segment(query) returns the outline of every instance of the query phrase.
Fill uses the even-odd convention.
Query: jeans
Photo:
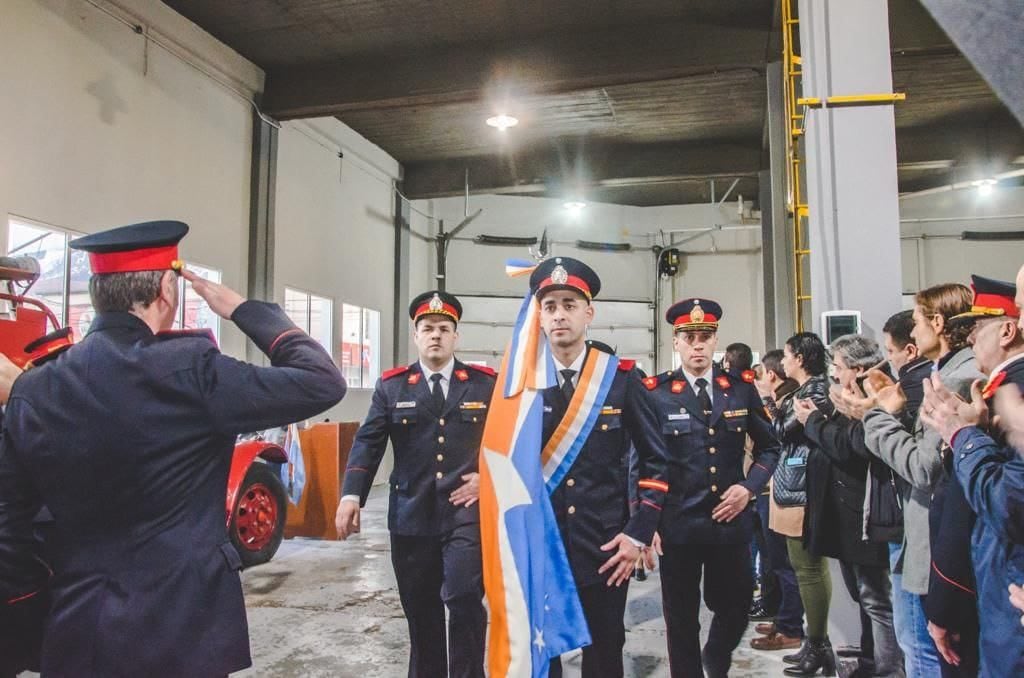
[[[757,510],[761,520],[762,531],[772,572],[766,573],[769,578],[774,576],[779,600],[775,618],[776,629],[788,637],[802,637],[804,610],[796,575],[790,562],[787,548],[786,537],[768,529],[769,498],[766,494],[758,497]]]
[[[903,651],[907,678],[932,678],[941,674],[938,652],[927,630],[927,621],[920,596],[906,591],[902,588],[902,576],[895,573],[896,565],[902,548],[901,544],[890,543],[889,547],[892,578],[893,620],[897,641]]]

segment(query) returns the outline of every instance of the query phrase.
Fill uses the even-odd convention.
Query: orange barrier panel
[[[298,432],[305,466],[307,481],[298,505],[289,505],[284,536],[288,538],[299,536],[333,540],[337,537],[334,525],[334,517],[340,497],[341,482],[355,434],[359,426],[359,422],[347,422],[343,423],[323,422]]]

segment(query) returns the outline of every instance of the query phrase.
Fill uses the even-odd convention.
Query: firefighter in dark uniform
[[[484,366],[467,365],[453,357],[462,307],[456,296],[440,291],[429,291],[412,300],[409,310],[420,360],[410,365],[386,371],[376,385],[369,414],[357,433],[349,457],[335,523],[341,540],[360,530],[360,507],[364,505],[390,438],[394,452],[394,468],[390,480],[388,527],[390,532],[392,560],[410,635],[410,678],[483,677],[486,613],[482,603],[483,593],[478,504],[478,454],[488,407],[496,379],[494,371]],[[445,605],[448,609],[450,628],[445,632]]]
[[[43,630],[50,599],[49,589],[50,569],[42,541],[42,532],[49,532],[52,527],[52,517],[44,507],[35,518],[35,539],[27,544],[18,544],[17,548],[5,551],[2,559],[6,566],[0,587],[0,678],[10,678],[26,670],[39,671],[42,648]],[[24,349],[29,358],[24,369],[31,369],[53,359],[72,345],[71,328],[62,328],[29,343]],[[0,407],[7,402],[14,379],[23,371],[0,353]],[[3,431],[3,416],[0,408],[0,435]]]
[[[629,579],[643,551],[653,538],[660,516],[666,490],[666,448],[651,395],[644,389],[639,373],[632,360],[621,360],[595,422],[579,454],[550,498],[567,552],[593,643],[583,648],[582,675],[586,678],[623,676],[624,614]],[[546,445],[567,413],[590,351],[611,351],[604,344],[586,341],[586,329],[594,315],[593,301],[600,289],[600,279],[590,267],[578,260],[562,257],[545,260],[532,272],[530,285],[541,306],[541,325],[549,341],[557,373],[558,386],[544,390],[543,441]],[[633,496],[637,501],[631,516],[629,470],[630,442],[636,447],[639,482]],[[560,660],[552,661],[550,676],[561,676]]]
[[[58,676],[222,676],[251,665],[245,609],[239,574],[241,563],[226,534],[224,506],[228,471],[237,434],[306,419],[336,404],[345,393],[345,383],[329,355],[274,304],[246,300],[228,288],[179,271],[216,314],[232,321],[269,356],[271,367],[256,367],[222,355],[207,331],[169,332],[178,310],[177,244],[188,230],[181,222],[148,222],[72,240],[70,247],[88,252],[91,266],[90,295],[97,313],[86,338],[47,363],[24,373],[16,382],[5,414],[5,432],[0,451],[0,582],[16,578],[17,555],[31,543],[32,520],[43,502],[56,521],[47,550],[53,556],[52,603],[43,647],[42,674]]]
[[[645,379],[645,384],[655,398],[660,420],[660,430],[665,434],[669,451],[669,489],[659,529],[662,595],[672,677],[690,678],[727,676],[733,652],[747,627],[753,588],[749,551],[754,529],[754,500],[773,473],[778,446],[755,386],[742,379],[712,365],[722,308],[708,299],[688,299],[671,306],[665,318],[674,328],[674,347],[681,359],[681,368]],[[699,640],[699,616],[702,573],[705,603],[714,614],[707,643],[701,652]],[[744,449],[747,434],[753,439],[753,464],[744,478]]]

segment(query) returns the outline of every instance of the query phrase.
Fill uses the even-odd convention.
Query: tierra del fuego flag
[[[490,613],[487,663],[491,678],[546,678],[551,658],[588,644],[591,640],[569,564],[548,495],[541,461],[543,404],[541,390],[557,384],[549,346],[540,326],[540,308],[535,298],[528,292],[522,304],[509,346],[505,352],[485,426],[480,456],[480,519],[484,582]],[[529,272],[530,262],[508,266],[519,274]]]

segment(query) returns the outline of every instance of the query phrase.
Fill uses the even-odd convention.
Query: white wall
[[[85,233],[148,219],[180,219],[193,227],[180,248],[185,260],[222,270],[225,284],[246,289],[251,134],[250,105],[159,47],[149,44],[129,27],[82,0],[4,0],[0,28],[0,83],[4,92],[0,115],[0,243],[5,246],[8,213]],[[209,54],[238,81],[259,86],[263,74],[203,34],[188,29],[187,22],[155,0],[140,0],[132,3],[148,21],[154,35],[186,32],[195,60]],[[225,322],[221,334],[224,351],[244,355],[244,336]]]
[[[901,200],[903,283],[903,293],[913,293],[925,287],[944,282],[969,282],[971,272],[1011,282],[1024,262],[1024,241],[983,242],[959,240],[962,231],[1024,231],[1024,187],[997,187],[986,197],[973,188],[907,198]]]
[[[392,320],[394,316],[394,204],[393,183],[400,171],[396,161],[334,118],[286,123],[280,128],[275,206],[275,240],[274,281],[276,301],[283,304],[286,285],[333,299],[335,345],[340,344],[342,303],[347,303],[380,311],[381,370],[392,367]],[[351,387],[344,400],[327,414],[332,420],[361,421],[368,410],[374,384],[370,383],[359,389]]]
[[[660,232],[674,230],[699,229],[716,225],[737,226],[740,221],[735,200],[726,205],[691,205],[648,208],[590,203],[575,220],[557,199],[486,195],[470,197],[469,213],[481,208],[484,212],[459,235],[470,240],[478,235],[538,236],[547,227],[552,253],[581,259],[593,267],[603,281],[599,298],[651,302],[654,298],[654,256],[650,246],[662,242]],[[726,310],[720,336],[722,347],[735,340],[749,343],[757,350],[763,350],[763,284],[761,270],[759,225],[748,220],[749,229],[717,231],[713,239],[705,234],[678,246],[685,254],[679,276],[659,285],[663,312],[675,300],[689,296],[706,296],[720,302]],[[522,278],[506,278],[503,265],[507,258],[531,258],[526,248],[484,246],[460,239],[450,245],[448,263],[448,290],[458,294],[496,294],[522,296],[527,284]],[[435,217],[430,230],[436,233],[436,219],[443,219],[446,231],[454,228],[466,215],[464,198],[415,201],[416,208]],[[580,239],[601,242],[628,242],[635,248],[626,254],[579,250],[571,244]],[[662,353],[658,370],[671,367],[670,326],[662,321],[658,323]],[[674,235],[676,241],[698,235],[695,230]],[[425,289],[434,282],[430,277],[420,279]],[[435,265],[431,262],[428,277],[433,275]]]

